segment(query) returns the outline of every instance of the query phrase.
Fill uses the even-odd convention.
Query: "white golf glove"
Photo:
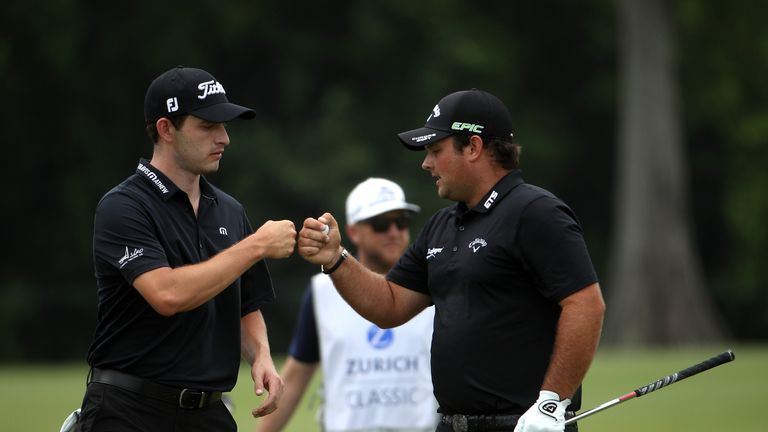
[[[564,417],[566,409],[571,403],[571,399],[565,399],[561,401],[558,394],[550,391],[540,391],[538,400],[520,417],[513,432],[563,432],[565,427],[564,421]]]

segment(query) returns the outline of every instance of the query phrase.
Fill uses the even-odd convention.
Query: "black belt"
[[[94,368],[91,375],[90,382],[100,383],[114,386],[149,397],[171,403],[185,409],[199,409],[221,400],[222,392],[216,391],[203,391],[185,388],[181,389],[156,383],[152,381],[113,370],[105,370]]]
[[[456,414],[452,415],[441,415],[441,423],[452,427],[453,432],[469,432],[492,431],[510,431],[515,427],[521,415],[469,415]],[[574,417],[576,412],[568,411],[564,414],[566,419]],[[566,431],[576,430],[575,423],[566,427]]]

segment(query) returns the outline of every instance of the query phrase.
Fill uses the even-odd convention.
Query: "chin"
[[[219,169],[219,164],[217,161],[217,163],[210,165],[202,167],[201,172],[201,174],[211,174],[217,172]]]

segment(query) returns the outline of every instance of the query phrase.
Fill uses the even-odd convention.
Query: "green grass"
[[[764,370],[768,362],[768,346],[737,346],[735,361],[597,414],[580,422],[580,429],[585,432],[710,431],[722,430],[745,432],[755,432],[767,430],[760,411],[765,388],[768,384]],[[0,431],[18,432],[27,431],[41,432],[58,430],[65,416],[81,403],[87,369],[83,364],[67,365],[0,365]],[[698,349],[624,351],[601,348],[585,381],[585,399],[582,409],[589,409],[669,374],[690,366],[722,351],[723,347]],[[238,385],[231,394],[236,406],[235,417],[241,431],[253,432],[257,423],[249,413],[260,401],[253,393],[249,371],[243,367]],[[316,390],[319,379],[315,380],[286,430],[301,432],[319,431],[314,419],[318,404]]]

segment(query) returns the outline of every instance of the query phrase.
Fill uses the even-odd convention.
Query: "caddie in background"
[[[319,364],[323,375],[321,421],[322,431],[391,432],[421,432],[434,431],[438,419],[431,381],[429,350],[431,342],[434,308],[429,307],[401,326],[385,330],[358,315],[341,297],[326,274],[319,273],[313,277],[303,297],[296,329],[282,373],[285,390],[279,409],[261,420],[256,432],[274,432],[283,430],[300,402]],[[410,242],[409,228],[412,217],[421,208],[406,201],[402,188],[392,181],[381,178],[370,178],[354,187],[346,201],[346,233],[357,250],[356,256],[361,264],[375,273],[384,274],[393,267]]]
[[[236,431],[237,425],[220,397],[235,386],[242,355],[251,367],[255,395],[269,394],[252,415],[259,416],[274,412],[284,387],[271,358],[265,323],[260,308],[275,297],[265,259],[290,257],[295,246],[295,227],[289,220],[268,221],[254,232],[241,203],[210,183],[204,176],[216,172],[230,142],[225,123],[238,119],[251,119],[256,114],[251,109],[229,102],[223,85],[205,70],[178,66],[160,75],[149,86],[145,98],[146,129],[153,144],[152,160],[141,159],[134,174],[107,193],[98,204],[94,218],[93,249],[98,300],[97,325],[87,358],[92,369],[77,427],[81,432],[102,431],[170,432],[175,431]]]
[[[430,172],[439,195],[456,203],[434,214],[396,265],[384,276],[371,271],[344,251],[335,218],[329,213],[305,220],[299,236],[298,250],[308,261],[332,269],[331,278],[338,291],[361,315],[383,328],[401,325],[434,303],[435,317],[432,345],[432,376],[441,419],[437,431],[487,431],[556,432],[577,430],[576,424],[565,426],[566,409],[579,410],[581,402],[581,383],[589,367],[600,338],[605,305],[579,222],[572,210],[552,193],[524,182],[519,167],[520,146],[513,142],[512,116],[504,103],[492,94],[474,89],[452,93],[441,99],[429,115],[425,127],[399,134],[400,142],[410,150],[425,151],[422,168]],[[324,223],[331,226],[330,234],[323,233]]]

